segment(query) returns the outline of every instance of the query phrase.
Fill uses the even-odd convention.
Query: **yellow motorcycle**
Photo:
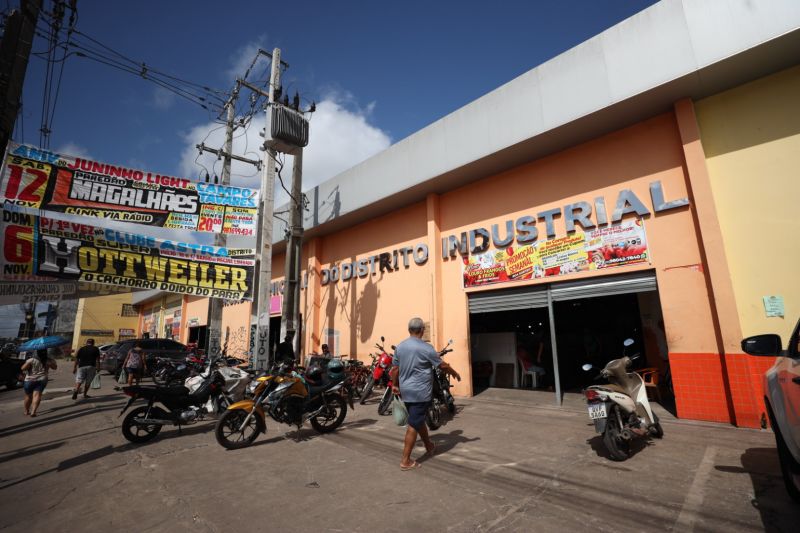
[[[344,368],[340,360],[334,360],[329,363],[327,370],[320,368],[309,369],[304,375],[284,366],[256,379],[252,385],[253,398],[231,404],[217,422],[215,432],[217,442],[227,449],[237,449],[247,447],[255,441],[259,433],[266,433],[266,414],[278,422],[296,426],[299,431],[305,421],[309,421],[314,429],[320,433],[332,432],[342,424],[347,414],[348,405],[353,409],[352,388],[345,375]]]

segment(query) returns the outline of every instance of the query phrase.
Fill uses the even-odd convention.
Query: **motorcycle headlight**
[[[254,381],[250,382],[247,387],[247,392],[251,394],[254,394],[257,387],[258,387],[259,383],[260,382]]]

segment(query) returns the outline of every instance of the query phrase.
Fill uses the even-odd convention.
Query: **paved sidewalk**
[[[0,529],[23,532],[38,531],[507,531],[795,531],[800,519],[800,507],[791,503],[783,487],[771,432],[665,420],[665,438],[640,447],[632,458],[623,463],[609,462],[585,412],[574,408],[534,407],[516,397],[491,394],[457,402],[458,414],[434,434],[438,454],[413,472],[399,471],[402,429],[393,425],[391,417],[378,416],[375,402],[356,407],[336,433],[322,436],[307,427],[296,442],[293,429],[268,421],[268,432],[247,449],[230,452],[215,444],[212,421],[189,427],[180,435],[175,428],[165,428],[154,442],[140,446],[129,444],[121,435],[118,413],[125,397],[113,391],[110,377],[95,399],[73,402],[68,392],[53,392],[69,386],[69,374],[58,372],[37,419],[22,416],[21,391],[0,391]]]

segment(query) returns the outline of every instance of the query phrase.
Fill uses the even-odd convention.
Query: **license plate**
[[[598,419],[607,418],[606,405],[603,403],[588,404],[588,409],[589,415],[592,420]]]

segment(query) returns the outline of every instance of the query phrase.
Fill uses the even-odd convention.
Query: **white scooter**
[[[587,400],[590,419],[594,421],[596,431],[603,435],[603,441],[612,460],[624,462],[630,455],[630,441],[636,437],[652,436],[658,438],[663,438],[663,431],[657,415],[651,410],[642,376],[627,371],[633,360],[639,358],[639,353],[629,357],[625,355],[625,350],[635,342],[631,338],[624,341],[623,357],[608,362],[596,378],[607,378],[610,383],[603,385],[594,385],[583,390]],[[590,364],[584,364],[582,370],[589,371],[594,367]]]
[[[230,404],[237,402],[243,399],[248,385],[253,377],[247,372],[241,369],[232,367],[224,366],[225,359],[210,359],[204,372],[200,374],[186,379],[184,385],[192,393],[202,384],[204,380],[215,368],[225,380],[224,394],[217,401],[217,405],[214,405],[214,400],[210,398],[204,407],[208,413],[219,415],[225,412]]]

